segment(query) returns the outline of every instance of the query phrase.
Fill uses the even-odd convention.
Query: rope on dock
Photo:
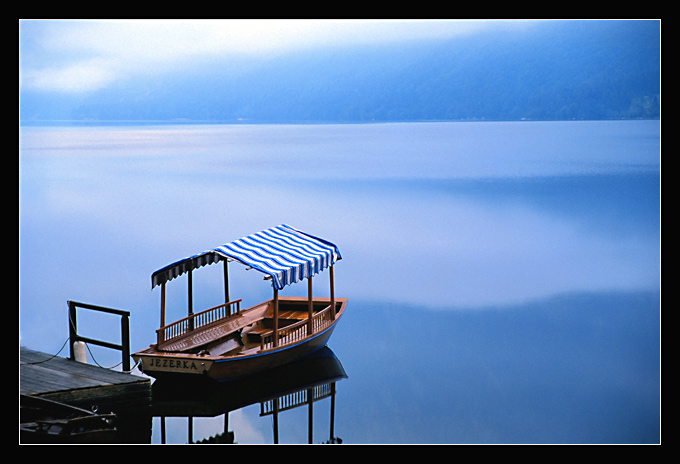
[[[62,346],[59,351],[45,360],[27,363],[24,364],[31,365],[35,365],[47,362],[59,356],[59,355],[63,350],[69,342],[69,338],[67,338]],[[85,343],[93,362],[99,367],[105,369],[112,370],[122,364],[122,361],[113,366],[109,367],[105,367],[99,364],[95,358],[88,344]],[[130,374],[138,367],[141,362],[141,358],[129,371],[120,371],[122,372]]]

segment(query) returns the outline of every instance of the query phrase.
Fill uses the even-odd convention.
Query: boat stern
[[[145,374],[152,376],[167,374],[186,374],[207,375],[214,361],[208,358],[194,355],[185,355],[170,353],[154,352],[151,348],[143,351],[135,353],[132,356],[136,363],[139,363],[140,370]]]

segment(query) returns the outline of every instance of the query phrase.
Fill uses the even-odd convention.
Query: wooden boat
[[[201,376],[185,376],[180,379],[160,379],[154,382],[152,388],[153,399],[151,403],[152,416],[160,420],[161,430],[161,443],[165,443],[164,430],[166,417],[185,417],[190,423],[197,417],[216,417],[224,414],[224,428],[223,432],[197,443],[234,443],[234,432],[228,430],[229,414],[240,409],[259,403],[260,417],[271,417],[274,436],[274,443],[278,443],[278,414],[297,407],[305,406],[309,407],[308,422],[308,439],[312,436],[313,421],[311,404],[331,396],[330,433],[328,442],[340,443],[341,439],[335,436],[334,429],[336,383],[348,377],[341,362],[329,347],[324,347],[311,354],[282,366],[240,379],[227,382],[215,382]],[[193,442],[193,437],[189,434],[186,442]],[[317,411],[316,404],[313,409]]]
[[[183,259],[162,268],[152,274],[152,289],[160,285],[160,327],[157,331],[156,343],[132,355],[144,373],[157,378],[181,375],[202,375],[221,381],[243,377],[288,363],[307,355],[325,346],[344,311],[347,299],[334,297],[333,264],[341,258],[338,247],[330,242],[283,224]],[[266,280],[272,280],[273,298],[246,309],[240,309],[241,299],[229,300],[228,264],[232,260],[263,273]],[[224,266],[225,303],[196,313],[192,309],[192,271],[200,267],[222,261]],[[165,286],[167,282],[185,273],[188,277],[188,316],[170,324],[165,325]],[[312,277],[325,269],[329,271],[330,297],[313,297],[312,292]],[[306,279],[308,283],[307,297],[279,297],[279,289]]]

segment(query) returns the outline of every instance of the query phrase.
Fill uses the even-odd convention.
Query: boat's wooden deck
[[[171,340],[161,345],[160,350],[174,352],[186,352],[191,351],[218,340],[226,337],[238,330],[249,325],[267,318],[266,305],[261,309],[255,309],[247,313],[240,315],[235,315],[222,322],[195,330],[188,334],[179,338]],[[279,320],[303,320],[308,318],[308,312],[297,310],[284,310],[279,313]],[[271,329],[262,327],[248,332],[254,335],[271,331]]]
[[[228,336],[238,330],[264,318],[267,310],[267,305],[265,304],[238,315],[234,315],[220,322],[194,330],[184,336],[167,341],[157,348],[162,351],[179,352],[186,352],[194,350],[207,344]]]
[[[182,336],[166,341],[157,347],[158,351],[169,353],[182,353],[195,352],[212,343],[225,339],[239,330],[259,321],[271,319],[272,315],[270,304],[271,300],[255,306],[217,322],[196,329]],[[288,297],[279,301],[279,327],[286,326],[286,319],[290,323],[308,319],[307,299],[302,297]],[[270,324],[263,325],[247,332],[255,336],[271,331]],[[324,298],[320,298],[315,304],[314,313],[329,303]]]

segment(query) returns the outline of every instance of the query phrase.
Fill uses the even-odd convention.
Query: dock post
[[[130,359],[131,355],[130,351],[129,322],[129,314],[121,314],[121,340],[122,362],[122,367],[123,371],[128,372],[130,371]]]
[[[79,340],[77,340],[77,324],[76,307],[75,303],[69,300],[67,303],[68,304],[69,314],[68,318],[69,320],[69,335],[70,355],[69,359],[74,360],[76,359],[74,343]]]

